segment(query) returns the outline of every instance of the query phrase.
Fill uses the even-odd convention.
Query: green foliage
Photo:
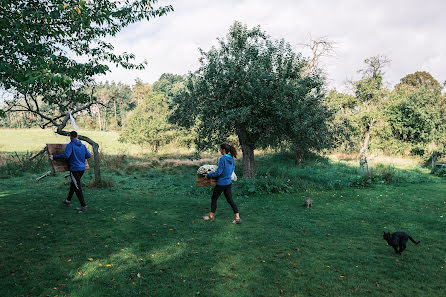
[[[153,91],[164,95],[165,99],[169,106],[172,106],[174,98],[181,95],[185,88],[185,78],[184,76],[166,73],[163,73],[157,81],[152,84]],[[173,141],[179,145],[189,148],[193,146],[196,135],[196,124],[192,124],[190,127],[186,128],[176,125],[172,125]]]
[[[395,86],[396,89],[409,86],[418,88],[421,87],[427,88],[439,92],[442,88],[439,82],[429,73],[425,71],[417,71],[416,73],[410,74],[407,75],[400,80],[400,83]]]
[[[167,121],[169,114],[168,107],[163,94],[153,92],[148,94],[144,101],[139,104],[134,111],[130,114],[120,135],[120,141],[141,145],[142,147],[147,146],[151,147],[156,153],[160,147],[170,142],[172,138],[171,126]]]
[[[329,120],[330,130],[332,131],[331,140],[331,148],[343,151],[352,151],[356,142],[354,141],[358,139],[358,128],[353,120],[355,112],[357,111],[358,101],[356,97],[352,95],[339,92],[335,90],[331,90],[325,97],[324,102],[333,114]]]
[[[442,167],[441,168],[435,167],[431,170],[431,174],[432,174],[439,177],[446,177],[446,168]]]
[[[388,127],[387,131],[383,130],[382,136],[384,143],[395,143],[399,146],[400,150],[405,149],[414,154],[426,154],[429,156],[434,152],[444,152],[446,124],[443,122],[446,114],[446,102],[444,98],[441,94],[439,84],[431,83],[431,79],[424,83],[421,79],[417,80],[417,71],[415,74],[406,76],[390,95],[386,105],[384,114]]]
[[[0,39],[0,45],[2,52],[0,59],[0,86],[5,89],[26,96],[42,96],[43,100],[50,104],[57,104],[61,110],[66,110],[74,105],[87,102],[90,98],[87,94],[83,92],[85,86],[91,84],[95,76],[105,74],[109,69],[107,64],[111,63],[129,69],[144,69],[144,63],[133,63],[134,55],[129,53],[115,54],[111,43],[104,41],[105,37],[114,36],[124,28],[133,23],[143,20],[147,20],[164,15],[173,10],[172,6],[167,6],[156,8],[152,6],[158,0],[114,1],[105,0],[85,1],[78,1],[70,0],[65,3],[59,0],[30,1],[26,0],[13,1],[1,0],[0,20],[1,24]],[[82,63],[78,57],[82,57]]]
[[[148,83],[144,83],[141,79],[136,79],[135,84],[132,88],[132,92],[131,97],[132,103],[135,107],[142,102],[143,102],[146,97],[151,93],[152,89],[152,88]]]
[[[155,82],[154,82],[152,87],[154,92],[158,92],[164,94],[166,98],[171,98],[177,95],[184,86],[184,83],[185,79],[183,76],[174,74],[165,73],[160,76],[160,78]]]

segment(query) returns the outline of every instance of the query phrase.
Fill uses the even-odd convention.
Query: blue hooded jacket
[[[70,171],[84,171],[86,167],[85,163],[85,159],[91,158],[91,155],[88,151],[85,146],[81,141],[77,139],[73,139],[71,142],[66,145],[65,152],[62,154],[53,156],[53,159],[68,159]]]
[[[234,160],[232,156],[228,154],[225,154],[220,158],[217,170],[213,172],[207,174],[208,179],[209,178],[214,178],[218,177],[217,185],[222,185],[220,186],[228,185],[232,183],[231,179],[232,173],[233,173],[235,168],[235,164]]]

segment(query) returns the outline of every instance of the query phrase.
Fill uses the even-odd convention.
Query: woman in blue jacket
[[[217,201],[222,192],[224,194],[227,201],[231,206],[235,215],[235,218],[232,223],[236,224],[240,224],[243,222],[240,218],[237,206],[232,198],[232,192],[231,188],[232,184],[231,176],[235,168],[235,164],[234,160],[237,156],[237,152],[235,148],[227,143],[220,144],[220,151],[223,156],[220,158],[217,170],[206,175],[206,178],[218,178],[217,183],[213,191],[211,203],[211,211],[209,215],[203,217],[204,220],[209,220],[211,221],[215,219],[215,214],[217,206]]]

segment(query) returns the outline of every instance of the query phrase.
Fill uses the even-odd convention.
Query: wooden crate
[[[60,172],[69,171],[69,166],[68,159],[60,159],[56,160],[52,160],[51,162],[54,172]],[[54,155],[58,155],[64,153],[66,145],[67,144],[47,144],[48,152],[49,154]],[[87,159],[86,161],[86,170],[90,169],[89,168],[89,165]]]
[[[217,179],[212,178],[206,179],[204,175],[197,175],[197,186],[201,187],[202,186],[213,186],[217,184]]]

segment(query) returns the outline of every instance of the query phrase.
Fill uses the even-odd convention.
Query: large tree
[[[158,0],[124,0],[120,1],[98,0],[93,1],[77,0],[20,0],[14,1],[0,0],[0,48],[2,53],[0,57],[0,87],[10,92],[12,95],[0,113],[22,111],[29,112],[47,121],[42,125],[42,129],[50,125],[57,127],[56,133],[67,136],[68,132],[63,130],[68,120],[70,110],[73,115],[91,107],[96,100],[92,93],[85,92],[86,87],[92,84],[95,76],[105,74],[109,69],[108,63],[130,69],[144,69],[144,63],[134,63],[134,55],[129,53],[115,54],[112,44],[103,39],[108,36],[114,36],[129,24],[163,15],[172,10],[171,6],[154,8],[153,4]],[[92,145],[95,156],[95,165],[99,166],[98,145],[90,139],[80,136]],[[50,113],[44,112],[38,104],[42,101],[55,107]],[[95,167],[95,178],[100,181],[99,168]]]
[[[182,92],[173,98],[171,105],[173,109],[172,121],[185,127],[198,126],[196,144],[199,149],[215,148],[216,144],[227,139],[231,135],[236,134],[243,153],[243,175],[248,178],[255,177],[254,156],[254,149],[262,146],[275,145],[286,137],[285,129],[292,123],[281,123],[280,120],[293,120],[289,117],[282,114],[286,111],[298,109],[304,105],[310,105],[312,99],[321,97],[322,81],[316,72],[309,76],[306,70],[307,62],[301,55],[294,52],[289,44],[282,40],[274,41],[258,27],[250,28],[236,21],[225,38],[218,39],[218,45],[206,52],[201,49],[200,66],[196,72],[190,75]],[[294,120],[293,124],[300,124]]]

